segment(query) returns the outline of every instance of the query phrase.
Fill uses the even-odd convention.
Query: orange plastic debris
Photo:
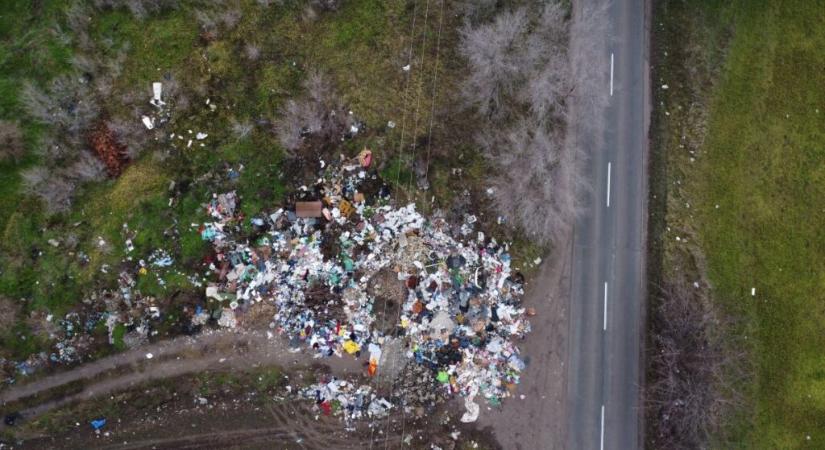
[[[354,210],[353,206],[350,202],[346,200],[342,200],[339,205],[339,209],[342,215],[346,217],[350,216]]]

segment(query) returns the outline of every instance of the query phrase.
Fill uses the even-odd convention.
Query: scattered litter
[[[216,256],[211,268],[218,281],[206,287],[206,297],[222,302],[218,325],[231,328],[238,326],[236,316],[257,302],[269,302],[276,308],[269,330],[286,338],[293,352],[310,350],[318,357],[359,357],[364,350],[369,353],[368,373],[374,376],[387,356],[386,343],[390,332],[400,333],[402,357],[420,369],[416,378],[433,380],[441,397],[468,396],[466,420],[476,420],[480,409],[474,400],[478,395],[495,406],[512,393],[526,366],[515,343],[530,331],[526,308],[522,308],[523,276],[512,270],[508,247],[477,231],[478,217],[468,214],[457,228],[440,218],[429,220],[417,212],[414,204],[398,207],[390,206],[387,190],[367,187],[382,185],[375,171],[365,172],[372,164],[372,152],[365,149],[355,159],[326,163],[314,187],[301,187],[299,194],[316,199],[296,201],[293,208],[245,220],[262,232],[251,242],[237,234],[237,198],[233,192],[215,195],[206,210],[214,220],[198,226],[203,239],[212,242]],[[315,398],[323,414],[341,413],[348,417],[385,415],[393,402],[371,396],[369,388],[334,379],[312,386],[305,395]],[[386,296],[375,295],[380,283],[395,284],[398,297],[392,299],[398,310],[387,316]]]
[[[152,82],[153,95],[153,99],[149,101],[153,106],[160,107],[166,104],[161,100],[162,94],[162,82]]]
[[[94,430],[97,431],[101,429],[106,425],[107,421],[105,418],[98,418],[100,419],[95,419],[90,422],[91,425]]]
[[[151,353],[146,353],[145,357],[148,359],[151,359],[155,356]]]
[[[459,420],[464,423],[468,423],[475,422],[478,418],[480,412],[480,408],[478,404],[474,402],[475,395],[470,395],[465,398],[465,407],[466,411]]]
[[[147,116],[142,116],[142,121],[146,128],[150,130],[151,130],[155,127],[155,123],[154,119]]]
[[[298,218],[317,218],[322,217],[323,206],[321,201],[309,201],[305,202],[296,202],[295,207],[296,211],[295,212]]]

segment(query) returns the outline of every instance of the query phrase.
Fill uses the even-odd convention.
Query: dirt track
[[[361,373],[362,362],[350,357],[316,360],[307,352],[290,353],[281,338],[268,339],[264,333],[248,332],[243,334],[231,332],[212,332],[193,337],[182,337],[143,347],[82,365],[74,369],[49,376],[33,382],[14,386],[0,393],[0,403],[5,404],[47,393],[53,389],[83,380],[95,380],[84,385],[80,392],[52,401],[28,405],[21,413],[29,419],[49,410],[75,401],[88,399],[115,391],[129,388],[153,379],[167,378],[212,369],[242,369],[268,365],[276,365],[285,367],[323,362],[336,374]],[[146,358],[148,353],[154,356],[150,359]]]
[[[530,318],[532,330],[520,348],[529,360],[529,365],[522,374],[515,398],[506,399],[500,408],[492,409],[483,405],[478,425],[492,427],[498,442],[504,449],[561,449],[566,447],[567,420],[566,395],[567,383],[568,321],[567,316],[569,296],[571,246],[573,241],[568,230],[558,241],[560,245],[542,266],[533,281],[528,284],[524,304],[537,310],[537,315]],[[523,400],[518,395],[526,396]]]

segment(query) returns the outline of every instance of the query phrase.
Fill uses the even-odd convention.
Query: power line
[[[430,120],[429,131],[427,145],[427,155],[425,169],[425,180],[427,180],[429,167],[431,139],[434,119],[434,114],[436,98],[436,93],[438,69],[440,51],[441,35],[443,26],[444,10],[444,0],[440,0],[439,24],[436,43],[436,56],[433,71],[433,78],[432,101]],[[406,428],[406,412],[402,406],[402,424],[400,437],[403,441]],[[385,439],[385,450],[387,447]]]
[[[431,108],[429,129],[427,143],[427,152],[425,170],[425,180],[428,181],[428,177],[431,147],[433,124],[434,124],[435,110],[437,91],[438,71],[438,67],[440,55],[440,45],[443,21],[444,4],[444,0],[441,0],[440,7],[440,12],[439,27],[437,36],[436,51],[435,65],[433,78],[432,97],[432,103]]]
[[[403,102],[403,107],[402,126],[399,150],[400,158],[398,162],[398,169],[396,179],[396,187],[400,186],[400,174],[403,161],[404,148],[403,146],[406,124],[407,100],[407,93],[409,89],[410,81],[412,74],[411,72],[407,77]],[[415,28],[417,17],[417,10],[418,2],[416,0],[414,4],[410,33],[410,41],[408,55],[408,67],[412,71],[413,51],[415,39]],[[374,440],[375,426],[375,420],[371,418],[370,443],[369,448],[372,449]],[[379,384],[383,374],[383,370],[379,370],[376,380],[376,384]],[[387,298],[385,297],[383,303],[383,312],[386,313],[387,305]]]
[[[427,0],[425,8],[424,27],[424,31],[422,37],[420,65],[420,71],[423,77],[426,54],[427,31],[429,15],[430,0]],[[416,101],[417,105],[414,114],[412,134],[413,136],[413,158],[410,165],[414,164],[415,154],[415,135],[417,131],[418,117],[420,102],[420,90],[416,95]],[[392,414],[388,414],[386,424],[384,428],[385,434],[385,450],[388,448],[389,438],[389,433],[391,422]],[[415,42],[415,35],[411,35],[410,50],[410,63],[413,59],[412,50]],[[395,390],[395,384],[391,381],[390,399],[394,396]],[[401,309],[403,308],[403,302],[398,311],[398,316],[396,320],[400,320]],[[394,370],[396,363],[396,358],[390,361]],[[412,183],[413,175],[408,182],[408,186]],[[413,74],[411,71],[410,77],[408,81],[412,78]],[[410,70],[415,70],[411,65]],[[402,150],[403,148],[403,137],[402,139]],[[403,406],[401,409],[403,415]],[[402,166],[399,163],[399,168]]]
[[[417,89],[416,96],[416,108],[413,117],[414,117],[412,150],[412,158],[410,164],[411,173],[415,173],[414,167],[417,150],[417,130],[420,108],[421,92],[423,89],[423,85],[421,89]],[[426,54],[427,30],[427,25],[428,21],[430,0],[427,0],[426,7],[424,27],[424,35],[422,36],[420,69],[423,76],[424,67],[424,62]],[[408,191],[411,191],[414,176],[411,176],[408,182]],[[422,78],[422,85],[423,83],[423,77]]]

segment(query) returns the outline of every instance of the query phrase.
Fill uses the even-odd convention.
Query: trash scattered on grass
[[[153,98],[149,101],[152,105],[157,107],[161,107],[166,104],[162,100],[162,82],[153,82],[152,84],[153,94]]]
[[[93,430],[98,431],[104,427],[108,421],[104,418],[98,418],[100,419],[95,419],[90,421],[91,427],[92,425]]]

